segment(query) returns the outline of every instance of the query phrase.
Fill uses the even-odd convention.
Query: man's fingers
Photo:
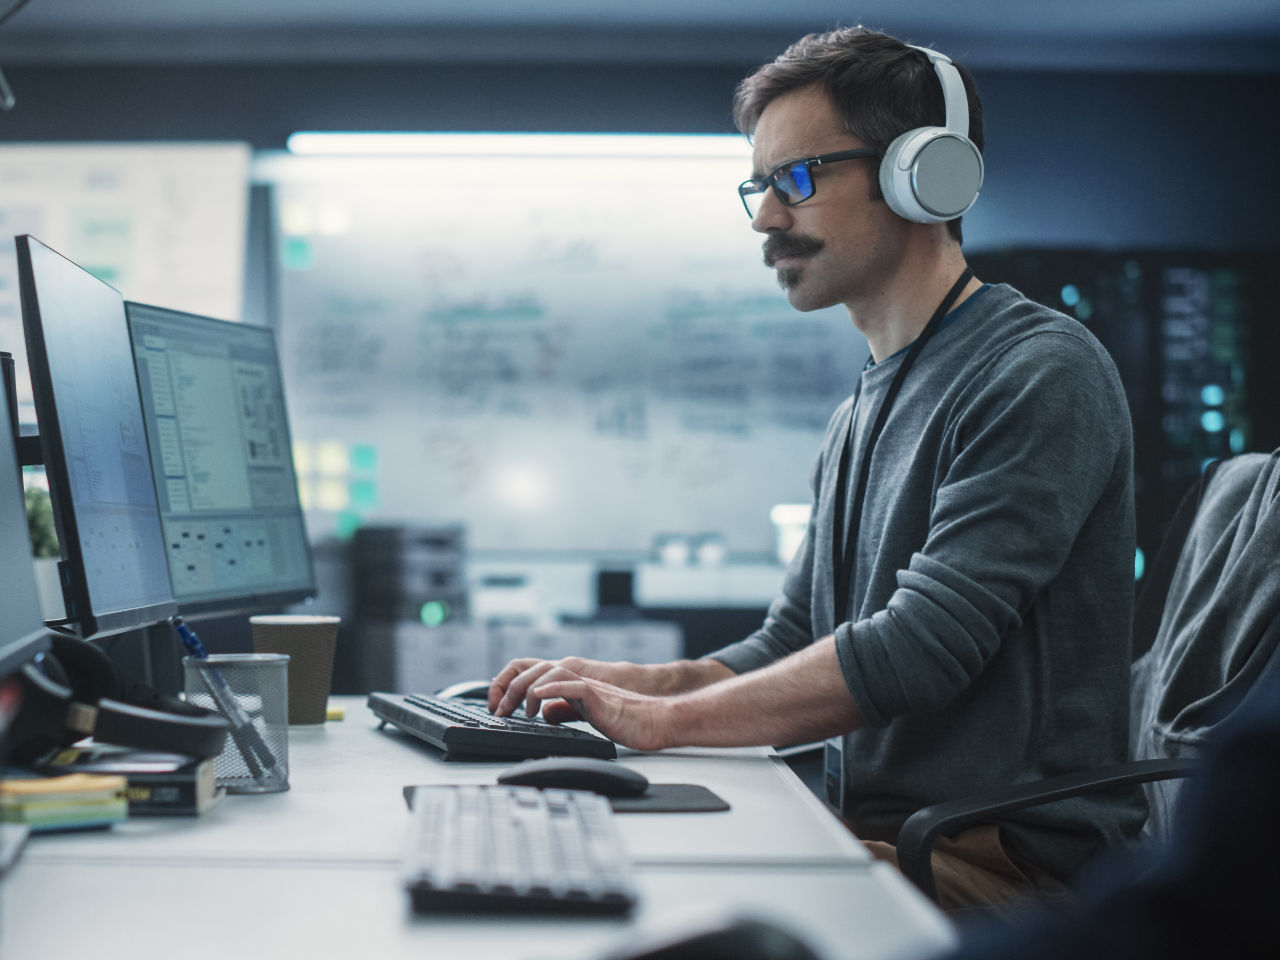
[[[507,683],[491,712],[499,716],[509,715],[524,700],[529,687],[547,672],[555,668],[555,664],[547,661],[529,660],[516,676]],[[527,708],[531,717],[536,710]]]
[[[567,669],[548,674],[530,688],[529,697],[544,700],[543,718],[553,722],[580,719],[591,723],[601,734],[618,743],[643,750],[661,749],[669,739],[663,729],[663,700],[621,689],[599,680],[577,676]]]
[[[488,705],[490,712],[495,712],[510,683],[521,673],[530,666],[538,662],[535,658],[520,658],[511,661],[498,673],[491,683],[488,694]]]
[[[573,701],[582,701],[589,687],[588,681],[576,677],[571,679],[552,679],[539,683],[530,690],[530,699],[536,698],[540,701],[550,701],[558,698],[567,710],[574,714],[574,718],[581,719],[582,713],[573,707]],[[553,714],[562,708],[553,707]],[[544,719],[552,719],[544,713]]]
[[[545,699],[542,708],[542,715],[545,720],[551,723],[565,723],[584,719],[570,703],[562,699],[549,699]]]
[[[586,683],[578,675],[556,663],[539,664],[539,667],[546,666],[545,670],[533,668],[526,674],[532,674],[536,671],[538,675],[528,680],[525,696],[525,714],[530,717],[536,716],[544,700],[549,699],[541,694],[543,688],[549,684],[562,683]]]
[[[575,694],[580,697],[587,687],[587,681],[581,678],[574,677],[570,678],[549,678],[537,684],[530,692],[545,700],[553,697],[566,698]]]

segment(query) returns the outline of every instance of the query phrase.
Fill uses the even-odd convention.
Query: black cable
[[[15,15],[25,6],[31,1],[29,0],[19,0],[6,12],[0,16],[0,25],[2,25]]]

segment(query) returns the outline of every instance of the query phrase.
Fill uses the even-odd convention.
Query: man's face
[[[842,303],[852,306],[882,289],[901,255],[905,225],[879,197],[877,158],[844,160],[810,167],[815,195],[793,206],[784,205],[770,188],[751,226],[768,237],[763,246],[766,265],[773,266],[792,306],[803,312]],[[822,154],[866,146],[845,130],[826,92],[820,87],[810,87],[787,93],[768,103],[754,131],[753,175],[764,175],[783,164]]]

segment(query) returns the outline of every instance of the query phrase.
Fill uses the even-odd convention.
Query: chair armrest
[[[970,824],[988,822],[1003,814],[1028,807],[1109,789],[1192,775],[1200,769],[1200,761],[1181,759],[1155,759],[1130,762],[1061,775],[982,794],[936,804],[918,810],[905,821],[897,836],[897,853],[900,870],[932,900],[936,895],[931,860],[932,849],[938,837],[955,834]]]

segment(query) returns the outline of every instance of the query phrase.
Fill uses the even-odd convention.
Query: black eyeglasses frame
[[[739,196],[749,217],[754,220],[756,214],[750,208],[748,197],[762,194],[771,186],[775,194],[784,205],[793,206],[812,198],[816,193],[816,184],[812,178],[811,168],[844,160],[882,157],[882,152],[874,148],[864,147],[821,154],[806,159],[782,163],[768,174],[743,181],[738,187]],[[778,183],[785,173],[789,173],[798,167],[804,168],[811,189],[806,195],[794,200],[789,199]]]

